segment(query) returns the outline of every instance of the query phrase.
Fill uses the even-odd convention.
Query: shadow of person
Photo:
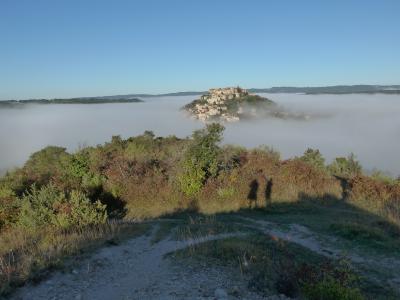
[[[272,178],[268,180],[267,181],[265,191],[265,204],[267,208],[270,203],[271,205],[271,197],[273,184],[273,180]]]
[[[257,180],[255,178],[254,181],[253,179],[249,185],[249,187],[250,191],[249,191],[247,199],[249,200],[249,208],[256,207],[257,205],[257,191],[258,193],[259,184]]]
[[[340,176],[333,175],[338,180],[339,180],[342,191],[342,200],[346,200],[347,199],[349,195],[349,191],[350,189],[349,184],[347,179]]]

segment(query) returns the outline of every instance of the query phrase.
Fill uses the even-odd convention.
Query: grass
[[[320,266],[329,263],[327,259],[295,244],[285,242],[278,240],[274,240],[262,234],[253,234],[245,237],[236,237],[203,243],[188,249],[180,250],[174,253],[175,259],[185,259],[189,258],[215,265],[231,266],[236,272],[240,272],[248,283],[249,288],[267,296],[273,294],[284,294],[290,297],[297,297],[302,295],[302,279],[309,281],[308,274],[300,274],[303,268],[312,268],[316,269]]]
[[[379,250],[383,249],[389,251],[399,249],[400,245],[400,240],[395,235],[394,237],[383,228],[376,226],[372,226],[368,224],[356,222],[351,222],[347,221],[349,222],[332,223],[330,227],[332,231],[335,235],[354,242],[361,245],[365,247],[375,248]]]
[[[214,235],[231,233],[240,232],[249,232],[250,230],[238,222],[236,218],[232,214],[228,214],[220,216],[212,215],[190,214],[186,214],[181,216],[183,220],[176,229],[175,233],[175,237],[179,240],[183,240],[192,239]]]
[[[362,257],[378,262],[383,258],[398,258],[400,230],[396,225],[342,201],[328,201],[324,202],[305,201],[296,203],[278,203],[271,205],[266,209],[250,210],[243,210],[237,213],[225,213],[208,216],[200,215],[180,216],[185,220],[178,228],[182,238],[195,237],[221,233],[246,231],[252,233],[248,238],[242,236],[204,243],[175,253],[176,258],[193,258],[211,264],[219,264],[228,265],[247,276],[250,285],[262,292],[272,291],[277,292],[276,287],[264,283],[278,282],[273,273],[279,273],[281,269],[288,269],[305,264],[317,269],[326,259],[300,246],[290,243],[285,243],[279,240],[273,240],[246,227],[248,221],[237,217],[241,216],[268,221],[277,229],[285,231],[292,224],[303,225],[311,230],[317,239],[321,239],[328,245],[334,241],[332,247],[349,254],[354,253]],[[399,294],[387,284],[388,280],[400,275],[397,270],[388,270],[384,265],[358,264],[353,266],[356,273],[360,274],[361,278],[357,285],[368,298],[387,299],[398,299]],[[338,287],[336,283],[327,281],[322,283],[318,288],[330,288],[334,289]],[[252,268],[247,267],[251,261],[257,262]],[[338,260],[330,262],[335,265],[339,264]]]
[[[92,226],[78,230],[71,230],[66,232],[49,228],[32,232],[27,232],[20,229],[13,229],[3,233],[0,237],[0,295],[7,295],[15,288],[22,285],[28,281],[32,281],[36,282],[46,277],[51,270],[63,268],[68,260],[73,257],[77,258],[88,253],[101,246],[105,246],[116,245],[125,239],[144,234],[148,229],[148,225],[140,224],[129,224],[107,223],[107,224]]]
[[[241,215],[268,221],[272,222],[283,228],[290,224],[299,224],[305,226],[320,235],[333,236],[337,239],[339,244],[345,251],[360,248],[367,253],[397,255],[400,244],[400,230],[397,225],[386,220],[381,217],[369,213],[351,205],[343,201],[330,201],[324,202],[308,201],[293,203],[277,203],[270,205],[267,209],[263,209],[254,211],[242,211]]]
[[[165,220],[158,223],[158,227],[151,240],[152,245],[153,244],[157,243],[166,238],[170,236],[174,230],[178,225],[179,224],[179,220],[174,221],[170,220],[166,221]]]
[[[319,289],[340,289],[333,294],[343,295],[338,298],[317,298],[321,299],[348,299],[346,295],[353,295],[352,299],[397,299],[398,294],[389,287],[383,286],[364,276],[359,276],[360,272],[347,261],[343,260],[334,260],[328,259],[296,244],[275,239],[258,233],[250,235],[211,241],[177,251],[171,255],[174,259],[181,260],[193,259],[197,262],[211,266],[219,265],[231,267],[233,271],[242,275],[243,280],[247,281],[249,288],[266,296],[276,294],[284,294],[290,297],[303,297],[307,286],[312,288],[310,293],[318,293]],[[316,274],[321,277],[332,278],[318,286],[319,281],[314,282]],[[345,282],[341,282],[343,276],[347,278]]]

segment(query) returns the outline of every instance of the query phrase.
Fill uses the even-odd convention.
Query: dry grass
[[[366,176],[358,176],[351,179],[348,184],[348,198],[354,205],[373,213],[377,214],[398,225],[400,225],[400,184],[391,184]]]
[[[72,230],[65,232],[50,228],[34,231],[27,231],[17,228],[10,229],[2,233],[0,237],[0,295],[8,293],[15,287],[21,285],[29,280],[39,280],[48,274],[49,270],[62,267],[66,258],[92,250],[108,242],[116,243],[117,240],[130,236],[142,234],[147,230],[147,226],[139,224],[125,224],[110,223],[106,224],[93,226],[78,230]]]

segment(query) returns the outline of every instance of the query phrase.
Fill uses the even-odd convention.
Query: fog
[[[226,124],[224,143],[229,143],[252,147],[260,145],[269,145],[280,151],[283,158],[300,155],[309,147],[318,148],[328,161],[338,156],[345,156],[351,152],[355,153],[365,169],[371,170],[375,168],[390,172],[394,175],[400,175],[400,161],[398,157],[400,150],[400,95],[309,95],[287,94],[260,94],[276,102],[281,106],[295,113],[304,113],[312,116],[311,120],[285,120],[272,118]],[[140,134],[147,130],[152,130],[157,135],[163,136],[175,134],[180,137],[189,136],[192,131],[203,126],[201,122],[190,119],[179,108],[197,97],[195,95],[175,97],[145,98],[146,102],[129,104],[70,105],[34,105],[21,108],[0,109],[0,172],[13,167],[22,165],[28,158],[31,153],[49,145],[63,146],[72,151],[83,145],[96,145],[110,140],[112,135],[120,135],[124,138]]]

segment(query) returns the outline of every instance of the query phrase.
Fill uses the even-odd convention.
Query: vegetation
[[[133,103],[144,102],[137,98],[104,98],[88,97],[86,98],[79,98],[57,99],[41,99],[19,100],[10,100],[0,101],[0,108],[4,107],[4,108],[8,107],[12,108],[13,107],[18,107],[22,105],[33,104],[96,104],[119,103]]]
[[[251,89],[250,91],[257,93],[295,93],[318,94],[350,94],[354,93],[371,94],[379,93],[388,94],[400,94],[400,85],[346,85],[338,85],[336,86],[309,87],[275,87],[264,89]]]
[[[281,161],[278,151],[268,147],[249,149],[232,146],[221,146],[223,127],[217,124],[211,124],[201,130],[195,131],[190,138],[180,139],[174,136],[156,138],[152,132],[146,132],[142,135],[125,139],[115,136],[110,142],[94,147],[87,147],[70,154],[63,148],[51,146],[32,154],[24,166],[7,173],[0,181],[0,291],[4,292],[54,265],[58,265],[63,257],[74,254],[92,244],[99,244],[125,230],[125,225],[115,225],[113,219],[142,220],[183,212],[193,212],[209,215],[241,211],[251,208],[263,208],[255,215],[265,216],[280,223],[291,222],[295,219],[318,232],[333,233],[348,242],[356,240],[373,249],[389,251],[398,245],[400,218],[400,180],[375,175],[371,176],[364,174],[354,155],[344,158],[337,158],[328,166],[318,150],[309,149],[300,157]],[[359,293],[354,282],[337,282],[335,265],[328,271],[322,271],[322,265],[312,263],[313,268],[321,280],[296,279],[295,291],[312,299],[358,299]],[[259,251],[267,241],[254,240],[255,251]],[[238,246],[235,241],[230,247],[233,257]],[[207,230],[225,231],[223,227],[210,226]],[[163,237],[170,227],[166,226],[157,236]],[[336,207],[328,207],[333,201]],[[45,259],[42,253],[50,253]],[[330,296],[324,296],[327,290]],[[190,232],[197,231],[191,227]]]
[[[188,196],[192,196],[200,191],[207,179],[214,177],[218,174],[218,158],[220,150],[217,144],[221,141],[222,137],[223,127],[218,124],[212,124],[207,126],[205,130],[198,130],[193,133],[193,141],[186,151],[182,165],[183,170],[178,179],[180,184],[181,190]]]
[[[266,296],[270,293],[277,294],[283,294],[291,298],[310,299],[364,299],[361,292],[357,287],[359,279],[346,260],[332,261],[294,244],[275,240],[260,234],[253,234],[249,236],[229,238],[223,240],[213,241],[198,245],[192,248],[177,251],[174,255],[177,259],[194,258],[200,261],[208,261],[212,264],[218,264],[231,266],[241,272],[248,282],[250,288]]]

